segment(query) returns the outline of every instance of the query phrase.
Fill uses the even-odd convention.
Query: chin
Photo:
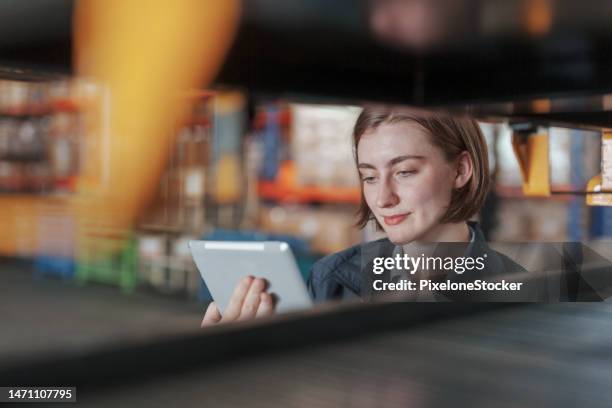
[[[405,231],[386,231],[387,237],[393,244],[398,245],[404,245],[409,243],[415,240],[416,238],[415,234],[409,233]]]

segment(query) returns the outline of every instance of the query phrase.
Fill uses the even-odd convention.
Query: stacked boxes
[[[353,225],[355,221],[354,207],[350,206],[343,207],[313,208],[306,206],[273,206],[262,208],[260,214],[260,229],[267,232],[282,234],[288,234],[305,239],[309,244],[311,251],[322,254],[327,254],[342,250],[361,242],[362,236],[361,232]]]
[[[351,187],[359,185],[352,152],[352,130],[355,122],[360,112],[360,108],[352,107],[304,105],[294,104],[291,110],[292,123],[291,130],[291,153],[297,169],[298,184],[306,186],[335,187]]]

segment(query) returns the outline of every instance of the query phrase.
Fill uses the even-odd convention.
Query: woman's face
[[[442,150],[432,144],[426,132],[417,124],[406,122],[391,124],[384,124],[363,134],[357,147],[358,166],[366,202],[376,219],[383,227],[390,241],[396,244],[406,244],[414,240],[427,241],[434,241],[435,232],[440,226],[439,222],[450,204],[452,190],[455,185],[457,173],[455,166],[447,161]]]

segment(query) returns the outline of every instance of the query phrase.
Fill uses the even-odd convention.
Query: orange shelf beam
[[[277,201],[281,203],[307,203],[311,202],[332,203],[340,203],[359,204],[360,200],[360,191],[358,187],[344,187],[302,186],[298,185],[295,167],[292,162],[289,161],[282,164],[279,171],[276,181],[260,181],[258,184],[258,193],[261,198]]]

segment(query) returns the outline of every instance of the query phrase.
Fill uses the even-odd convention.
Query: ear
[[[457,173],[454,182],[454,188],[459,189],[463,187],[468,183],[472,176],[473,172],[473,164],[471,159],[467,151],[463,151],[459,156],[456,163],[456,171]]]

